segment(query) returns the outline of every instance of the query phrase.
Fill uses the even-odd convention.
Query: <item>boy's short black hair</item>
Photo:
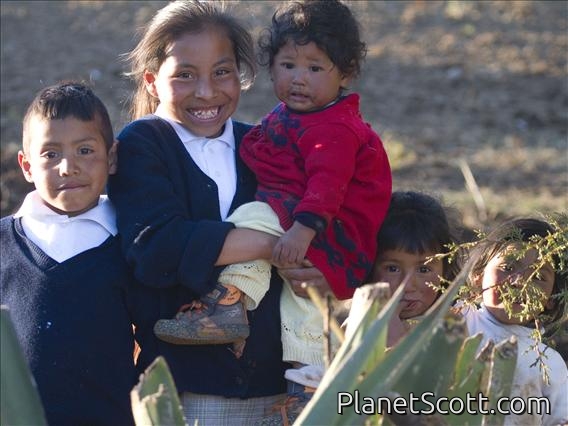
[[[299,45],[303,45],[313,42],[328,55],[331,60],[344,76],[351,77],[358,76],[367,51],[365,43],[361,41],[359,25],[349,8],[337,0],[305,0],[291,3],[276,11],[272,18],[272,26],[262,33],[259,39],[259,57],[262,65],[272,66],[274,57],[285,43],[290,40]]]
[[[29,128],[31,121],[35,119],[54,120],[72,117],[82,121],[90,121],[97,120],[108,151],[112,147],[114,140],[114,133],[107,109],[103,103],[85,83],[69,81],[46,87],[39,92],[29,106],[23,120],[23,146],[24,152],[28,151],[30,143],[29,136]]]

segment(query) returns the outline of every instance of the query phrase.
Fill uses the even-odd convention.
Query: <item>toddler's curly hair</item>
[[[259,61],[262,66],[273,66],[274,58],[282,46],[291,40],[298,45],[304,45],[313,42],[328,55],[331,60],[344,76],[355,78],[360,74],[361,66],[367,52],[366,44],[361,41],[359,24],[349,8],[338,0],[307,0],[300,2],[293,2],[276,11],[272,18],[272,25],[263,32],[259,39]]]

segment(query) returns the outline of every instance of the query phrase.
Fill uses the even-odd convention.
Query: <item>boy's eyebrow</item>
[[[72,143],[75,144],[81,143],[89,141],[98,141],[98,139],[96,137],[92,136],[88,136],[80,139],[74,140],[73,139]]]
[[[90,141],[97,141],[97,138],[93,136],[87,136],[82,138],[71,141],[72,144],[79,144]],[[57,145],[57,146],[62,144],[62,142],[55,140],[48,140],[41,144],[41,147],[48,147]]]

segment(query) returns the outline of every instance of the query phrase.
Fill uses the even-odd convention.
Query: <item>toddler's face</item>
[[[144,76],[148,92],[159,99],[161,109],[171,119],[179,123],[194,134],[203,137],[216,137],[222,134],[225,123],[237,108],[241,90],[239,73],[232,43],[223,30],[212,28],[196,33],[186,33],[173,42],[169,47],[167,57],[160,67],[157,73],[146,72]]]
[[[289,40],[276,54],[271,69],[271,75],[276,96],[290,108],[300,112],[307,112],[317,110],[325,106],[337,98],[342,87],[347,87],[350,79],[342,75],[339,70],[330,59],[328,55],[313,42],[303,45],[298,45]]]
[[[114,173],[116,165],[116,144],[108,151],[97,120],[81,121],[71,116],[64,119],[47,120],[43,119],[33,120],[28,127],[30,145],[25,153],[21,150],[18,155],[18,161],[26,179],[35,185],[37,191],[46,205],[57,213],[72,216],[79,215],[97,205],[100,195],[104,191],[108,175]]]
[[[550,299],[553,289],[555,278],[554,270],[550,264],[545,264],[532,279],[530,283],[542,291],[539,300],[543,308],[538,312],[534,312],[533,318],[523,319],[517,316],[521,312],[526,301],[521,298],[512,301],[512,317],[507,313],[503,301],[501,292],[511,286],[515,286],[520,289],[534,271],[535,263],[537,259],[537,252],[533,249],[529,250],[522,259],[514,259],[511,255],[511,250],[516,250],[514,245],[501,251],[488,262],[483,271],[483,275],[480,279],[483,292],[483,303],[491,314],[500,322],[506,324],[522,324],[530,321],[546,307],[553,307]]]
[[[372,277],[374,281],[388,282],[393,293],[408,276],[409,281],[401,301],[401,310],[399,315],[400,319],[409,319],[423,314],[434,303],[439,293],[428,284],[439,285],[443,272],[443,262],[439,259],[428,261],[435,253],[426,253],[420,254],[412,253],[402,250],[387,250],[380,253],[374,267]]]

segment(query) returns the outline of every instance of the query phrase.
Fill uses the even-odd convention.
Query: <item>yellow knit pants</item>
[[[280,302],[281,322],[281,333],[283,349],[283,360],[323,366],[323,317],[311,300],[296,296],[285,278]],[[227,266],[220,275],[219,282],[226,285],[233,285],[241,290],[245,295],[245,305],[248,310],[254,310],[267,292],[269,287],[271,271],[271,264],[265,260],[257,260]],[[233,223],[240,228],[246,228],[266,232],[272,235],[281,236],[284,232],[280,225],[278,217],[267,203],[256,201],[239,206],[226,220]]]

